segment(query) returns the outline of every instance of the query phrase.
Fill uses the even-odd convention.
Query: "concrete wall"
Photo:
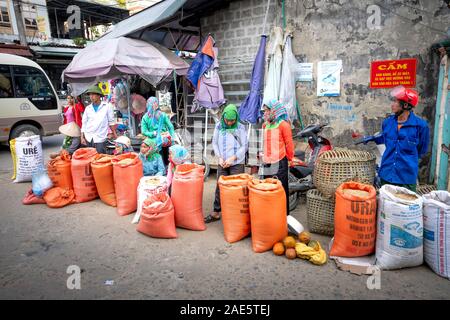
[[[429,49],[433,43],[446,38],[446,32],[450,25],[450,10],[444,1],[434,0],[379,1],[369,0],[306,0],[302,1],[286,0],[286,17],[288,26],[294,30],[293,47],[294,53],[300,62],[314,62],[314,80],[310,83],[297,83],[297,97],[305,124],[326,121],[332,125],[324,132],[326,136],[331,137],[335,145],[350,146],[352,142],[351,133],[355,129],[366,134],[372,134],[380,129],[381,122],[390,110],[389,89],[369,89],[370,71],[370,62],[374,60],[395,59],[411,57],[418,59],[417,74],[417,88],[421,98],[417,113],[433,124],[434,118],[439,57]],[[256,53],[262,28],[267,1],[243,0],[231,3],[230,7],[202,20],[202,30],[204,34],[210,32],[214,35],[221,53],[218,61],[223,61],[221,69],[223,80],[249,79],[252,61]],[[316,89],[317,62],[323,60],[339,60],[343,60],[343,73],[341,73],[341,97],[317,98]],[[273,0],[268,21],[271,25],[282,26],[281,11],[281,1]],[[239,58],[249,62],[244,66],[226,64]],[[381,20],[374,19],[378,10]]]

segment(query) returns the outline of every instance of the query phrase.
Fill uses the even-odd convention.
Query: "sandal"
[[[208,214],[208,216],[204,218],[204,222],[206,223],[210,223],[215,221],[220,220],[220,217],[214,217],[214,216],[210,214],[209,216]]]

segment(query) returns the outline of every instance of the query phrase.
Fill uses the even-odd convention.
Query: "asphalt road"
[[[21,201],[31,183],[11,183],[12,166],[8,147],[0,147],[0,299],[269,299],[450,299],[450,281],[436,275],[425,265],[419,267],[381,273],[381,286],[379,290],[370,290],[367,286],[368,276],[358,276],[339,270],[332,260],[323,266],[315,266],[301,259],[290,260],[276,256],[271,252],[256,254],[252,250],[250,237],[230,245],[224,240],[222,222],[209,223],[207,231],[199,232],[177,229],[179,238],[173,240],[153,239],[137,232],[131,222],[133,216],[119,217],[114,209],[105,205],[99,200],[81,204],[74,204],[61,209],[51,209],[44,205],[24,206]],[[77,265],[81,270],[81,290],[71,290],[67,288],[68,266]],[[215,184],[213,172],[205,185],[204,198],[204,215],[211,211]],[[45,156],[58,149],[62,141],[61,135],[44,139]],[[302,202],[293,215],[306,226],[306,204]],[[330,237],[312,235],[328,248]]]

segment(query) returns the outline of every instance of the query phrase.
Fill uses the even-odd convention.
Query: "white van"
[[[21,136],[36,135],[45,136],[59,133],[58,129],[62,122],[62,109],[57,94],[48,77],[39,65],[31,60],[19,56],[7,54],[0,54],[0,143],[7,142],[12,139]]]

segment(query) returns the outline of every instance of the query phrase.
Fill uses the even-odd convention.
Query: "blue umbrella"
[[[262,35],[260,44],[255,60],[253,67],[249,93],[244,101],[240,106],[239,110],[239,114],[242,121],[246,121],[252,124],[255,124],[261,116],[262,96],[264,80],[265,66],[265,49],[266,45],[267,37],[266,35]]]

